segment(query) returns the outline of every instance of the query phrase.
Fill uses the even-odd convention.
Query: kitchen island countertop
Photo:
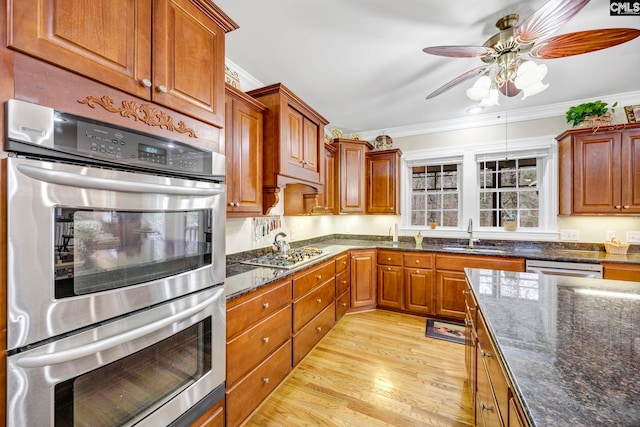
[[[466,269],[466,273],[489,332],[494,341],[529,420],[533,426],[640,426],[640,283],[528,273],[518,273],[490,270]]]

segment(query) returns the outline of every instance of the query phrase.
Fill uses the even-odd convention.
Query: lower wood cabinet
[[[225,410],[224,399],[219,402],[210,408],[194,422],[189,427],[223,427],[225,419]]]
[[[603,279],[617,280],[634,281],[640,282],[640,267],[636,264],[605,263],[602,263],[603,271]]]
[[[318,342],[322,339],[335,323],[335,302],[332,301],[329,305],[299,331],[293,338],[293,360],[294,366],[298,364]]]
[[[336,322],[340,320],[348,310],[350,307],[350,291],[351,281],[350,258],[348,253],[339,256],[335,258],[335,263],[336,279],[335,283],[336,289],[335,293],[336,297],[335,314],[335,318]]]
[[[435,307],[435,312],[437,316],[461,320],[465,320],[465,304],[463,292],[467,289],[466,279],[463,268],[478,268],[511,271],[523,272],[525,268],[525,262],[523,258],[514,258],[490,256],[436,254],[435,259],[436,272]]]
[[[425,315],[433,313],[433,276],[432,263],[433,255],[429,253],[392,251],[379,250],[378,255],[378,296],[377,307],[386,308],[414,314]]]
[[[362,250],[354,250],[350,252],[351,260],[351,264],[350,268],[351,272],[351,309],[368,309],[376,307],[377,293],[376,256],[377,251],[374,249],[364,249]]]

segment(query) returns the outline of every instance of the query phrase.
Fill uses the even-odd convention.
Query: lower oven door
[[[225,299],[223,286],[218,286],[113,321],[29,350],[10,355],[7,360],[7,425],[14,427],[27,426],[166,426],[187,411],[224,382],[225,368]]]
[[[8,349],[18,348],[206,288],[225,281],[225,185],[217,182],[198,181],[20,158],[8,158],[7,162],[8,202]]]

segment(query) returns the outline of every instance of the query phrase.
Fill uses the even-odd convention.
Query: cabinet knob
[[[486,352],[483,350],[482,349],[481,353],[483,357],[492,357],[492,355],[491,354]]]
[[[263,308],[269,308],[270,304],[271,303],[267,302],[263,304]]]
[[[322,300],[323,299],[319,298],[316,300],[319,305],[322,301]]]
[[[615,205],[616,210],[617,209],[621,209],[623,207],[620,205]]]
[[[347,281],[346,280],[342,280],[343,285],[344,284],[347,284]]]
[[[342,264],[345,265],[348,263],[345,261],[343,261]]]
[[[392,261],[391,260],[390,256],[389,258],[387,258],[388,261]]]
[[[268,377],[264,377],[266,378],[263,378],[263,382],[264,384],[268,384],[270,380]]]
[[[316,326],[316,330],[319,332],[323,331],[322,330],[322,327],[318,326],[317,328]]]
[[[391,267],[388,267],[388,271],[391,271]]]
[[[415,263],[418,264],[420,263],[420,260],[415,260]]]
[[[467,295],[471,293],[470,292],[469,290],[463,290],[462,293],[463,295]]]
[[[492,410],[492,408],[484,403],[482,401],[481,403],[481,410]]]
[[[166,86],[164,85],[160,85],[158,86],[157,87],[157,91],[161,93],[167,93],[167,91],[168,91]]]
[[[263,337],[262,340],[264,343],[268,343],[269,341],[269,337]]]
[[[348,306],[347,305],[347,303],[344,303],[344,302],[340,304],[344,307]]]
[[[320,275],[318,275],[316,276],[317,280],[321,280],[322,278],[322,276]]]
[[[147,78],[143,78],[140,82],[142,86],[147,87],[147,88],[152,86],[152,84],[151,80]]]
[[[418,274],[420,273],[420,270],[416,270],[415,273]]]
[[[233,202],[229,202],[229,206],[234,207],[235,205],[235,203]]]
[[[628,209],[631,207],[628,205],[624,205],[623,207],[624,209]]]

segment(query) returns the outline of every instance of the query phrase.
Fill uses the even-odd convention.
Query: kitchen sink
[[[448,251],[460,252],[469,253],[494,254],[501,254],[508,253],[507,250],[490,247],[478,247],[470,248],[462,246],[446,246],[441,249]]]

